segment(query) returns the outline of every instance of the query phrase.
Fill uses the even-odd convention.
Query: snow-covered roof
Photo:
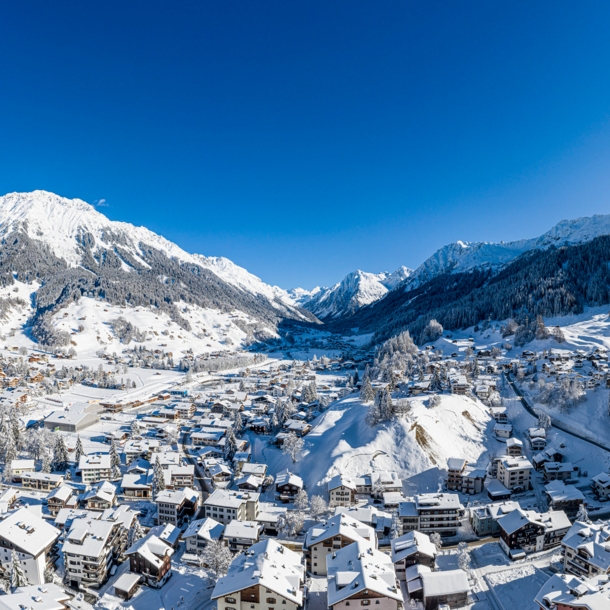
[[[166,557],[173,555],[174,551],[172,546],[163,541],[154,534],[149,533],[139,540],[125,551],[125,555],[138,554],[144,558],[148,562],[153,565],[158,569],[162,566]]]
[[[329,492],[339,488],[344,487],[356,491],[356,486],[354,482],[349,478],[342,475],[337,475],[328,480],[327,487]]]
[[[551,499],[554,502],[577,501],[584,502],[585,500],[584,496],[581,491],[572,485],[566,485],[562,480],[556,480],[545,485],[545,492]]]
[[[217,489],[205,500],[204,505],[209,506],[219,506],[233,508],[239,508],[244,502],[251,501],[258,501],[260,494],[256,492],[232,491],[221,489]]]
[[[467,574],[463,570],[450,570],[435,572],[425,572],[421,574],[424,592],[424,598],[449,596],[470,591],[470,587]]]
[[[373,544],[376,540],[375,533],[373,528],[345,514],[336,514],[327,521],[313,525],[307,532],[304,545],[307,548],[336,536],[343,536],[350,540],[357,541],[361,541],[369,545]]]
[[[216,599],[258,584],[301,607],[303,600],[303,594],[301,588],[304,575],[304,567],[301,563],[301,556],[271,539],[258,542],[233,560],[226,576],[219,579],[212,594],[212,599]]]
[[[32,585],[16,588],[14,592],[0,596],[0,610],[22,610],[35,607],[38,610],[64,610],[65,604],[71,597],[61,586],[51,583],[39,585]]]
[[[116,526],[116,522],[105,521],[100,519],[97,520],[87,517],[74,520],[63,544],[62,549],[64,553],[70,553],[83,556],[94,557],[99,557],[102,553],[107,544],[111,534]]]
[[[285,469],[277,474],[275,482],[276,486],[282,486],[287,484],[292,485],[299,487],[303,487],[303,482],[302,478],[292,473],[287,469]]]
[[[196,491],[186,486],[185,488],[177,490],[163,490],[158,493],[155,499],[157,503],[163,503],[180,505],[185,501],[189,501],[193,503],[198,499],[198,495]]]
[[[581,608],[585,610],[607,610],[610,606],[610,584],[606,575],[584,580],[572,575],[563,574],[554,575],[546,581],[537,594],[534,600],[541,608],[561,606],[568,608]]]
[[[24,507],[8,515],[4,520],[0,522],[0,538],[10,543],[15,547],[20,550],[35,557],[41,553],[58,539],[61,532],[43,519]]]
[[[107,470],[111,469],[111,458],[109,454],[92,454],[90,455],[84,455],[80,457],[78,469],[82,470]]]
[[[114,588],[118,590],[126,592],[130,592],[135,585],[139,583],[141,579],[141,575],[128,572],[126,572],[120,576],[114,584]]]
[[[363,591],[367,590],[397,601],[402,602],[402,595],[398,587],[393,563],[389,556],[373,548],[364,541],[358,541],[332,553],[327,558],[328,586],[328,603],[329,607],[354,596],[361,595]]]
[[[392,557],[392,561],[395,563],[417,553],[434,558],[437,553],[435,545],[430,540],[429,536],[418,531],[411,531],[391,541]]]
[[[260,524],[255,521],[246,521],[232,520],[226,527],[224,533],[224,538],[229,539],[234,538],[252,540],[258,540],[261,528]]]
[[[606,522],[599,522],[594,524],[577,521],[570,528],[562,540],[562,545],[570,548],[574,550],[581,550],[585,551],[589,562],[597,567],[603,572],[607,572],[610,568],[610,532],[610,523]]]
[[[191,522],[183,535],[184,539],[194,536],[197,536],[209,541],[214,540],[218,540],[223,534],[225,527],[226,526],[209,517],[204,519],[199,519]]]

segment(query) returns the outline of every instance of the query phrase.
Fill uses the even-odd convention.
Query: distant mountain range
[[[449,329],[472,322],[477,316],[502,315],[524,307],[532,312],[544,302],[545,312],[569,312],[590,303],[609,302],[607,273],[610,256],[605,261],[604,236],[610,235],[610,214],[563,221],[538,238],[503,243],[477,243],[455,242],[440,249],[413,271],[403,266],[392,273],[354,271],[330,288],[285,290],[268,284],[227,259],[188,253],[173,243],[145,228],[110,220],[85,201],[66,199],[46,191],[12,193],[0,198],[0,287],[10,286],[16,279],[35,286],[35,313],[31,323],[33,336],[42,343],[52,344],[58,340],[51,320],[60,309],[84,296],[95,296],[116,304],[159,308],[184,327],[189,325],[179,312],[183,303],[228,313],[241,312],[240,328],[255,340],[274,335],[283,320],[321,325],[344,332],[355,327],[384,336],[403,326],[417,330],[435,311]],[[493,284],[497,294],[506,294],[511,281],[523,292],[511,296],[504,308],[492,303],[486,291]],[[535,302],[530,301],[536,286],[525,287],[527,282],[545,280],[550,288]],[[559,262],[556,251],[569,249],[572,263]],[[577,258],[586,255],[596,257],[599,268],[590,268],[587,261]],[[581,277],[571,279],[569,265],[583,267]],[[526,265],[541,265],[544,260],[547,268],[529,268],[530,278],[523,276]],[[548,295],[555,290],[556,303],[549,306]]]

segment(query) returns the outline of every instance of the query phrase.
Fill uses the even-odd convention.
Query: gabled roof
[[[138,554],[151,564],[158,568],[162,567],[166,557],[173,555],[174,551],[170,545],[160,539],[155,535],[149,533],[125,551],[125,555]]]
[[[385,597],[401,602],[403,598],[397,583],[393,563],[387,555],[373,548],[365,542],[358,541],[332,553],[327,559],[328,583],[328,603],[329,607],[342,601],[361,594],[366,590],[375,592]]]
[[[304,567],[301,563],[300,555],[290,550],[273,540],[268,539],[256,543],[247,551],[236,557],[233,561],[226,576],[219,579],[212,594],[212,599],[217,599],[255,585],[259,585],[294,603],[300,607],[303,603],[303,594],[301,588],[304,575]]]
[[[437,554],[436,546],[430,540],[429,536],[418,531],[411,531],[391,541],[392,557],[393,564],[417,553],[428,557],[435,558]]]
[[[357,541],[361,541],[369,546],[374,543],[376,539],[374,530],[369,526],[345,514],[336,514],[325,522],[319,523],[309,528],[306,535],[304,546],[307,548],[336,536],[343,536],[350,540]]]

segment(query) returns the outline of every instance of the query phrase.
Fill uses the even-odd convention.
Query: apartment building
[[[180,490],[164,490],[159,493],[155,499],[157,507],[157,515],[156,519],[158,524],[169,523],[179,528],[183,524],[186,517],[194,515],[197,511],[199,500],[199,496],[197,492],[188,487]]]
[[[97,588],[106,582],[111,568],[115,563],[120,553],[121,537],[121,523],[117,521],[109,521],[98,519],[80,518],[73,521],[62,547],[64,555],[65,571],[65,580],[68,586],[75,589],[82,587]]]
[[[203,505],[204,509],[204,516],[211,518],[227,526],[233,520],[256,520],[259,510],[259,493],[251,492],[232,491],[221,489],[217,489],[206,499]]]
[[[400,502],[398,512],[403,532],[417,530],[427,534],[437,532],[442,536],[451,536],[456,534],[465,512],[457,494],[439,493],[430,493],[417,495],[414,501]]]
[[[577,522],[573,524],[563,539],[561,545],[564,552],[564,570],[577,576],[588,578],[593,576],[610,575],[610,521],[594,523]]]
[[[81,471],[83,483],[90,484],[102,481],[107,481],[111,478],[112,470],[111,458],[109,454],[92,454],[90,455],[84,455],[80,457],[78,468]]]
[[[8,572],[12,563],[12,554],[15,550],[18,559],[30,584],[42,584],[46,583],[44,574],[46,568],[52,566],[58,556],[57,553],[56,544],[61,532],[46,521],[26,508],[21,508],[6,517],[0,524],[0,563],[3,569]]]
[[[526,490],[530,490],[530,480],[533,467],[530,461],[524,457],[502,456],[498,462],[497,479],[508,489],[512,491]]]

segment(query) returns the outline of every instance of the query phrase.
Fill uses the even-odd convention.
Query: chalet
[[[545,550],[559,545],[565,533],[569,530],[571,525],[566,515],[561,511],[552,511],[542,514],[532,511],[517,509],[498,520],[500,531],[500,545],[509,557],[513,558],[522,553],[530,553]]]
[[[203,503],[204,513],[205,517],[211,518],[225,525],[229,523],[233,520],[257,520],[259,509],[259,494],[250,492],[238,492],[219,489],[213,492]]]
[[[65,479],[64,475],[59,475],[41,472],[33,472],[29,473],[23,473],[22,478],[22,488],[44,491],[50,491],[64,484]]]
[[[515,437],[507,438],[506,445],[506,452],[508,456],[515,457],[519,457],[523,455],[523,442]]]
[[[604,610],[609,606],[610,592],[610,583],[607,577],[580,578],[570,574],[556,574],[547,580],[533,600],[541,610],[552,608],[559,610]]]
[[[481,506],[477,506],[470,509],[470,521],[474,531],[479,536],[498,536],[500,531],[498,520],[504,516],[521,507],[518,503],[513,501],[504,501]]]
[[[336,475],[327,483],[327,487],[329,494],[331,507],[340,506],[348,507],[355,504],[356,488],[355,484],[348,478],[341,475]]]
[[[13,481],[21,482],[21,475],[25,473],[31,473],[35,472],[35,460],[29,459],[14,459],[11,463],[11,468],[13,475]]]
[[[396,575],[399,581],[406,581],[406,568],[417,564],[424,565],[430,568],[434,568],[437,552],[435,545],[431,542],[429,536],[417,531],[411,531],[391,541],[391,553],[392,561],[395,567]]]
[[[231,551],[235,552],[244,550],[252,546],[259,541],[262,527],[257,521],[252,521],[232,520],[225,528],[223,536],[224,541]]]
[[[117,501],[116,494],[116,487],[106,480],[86,493],[83,498],[85,506],[88,510],[99,511],[104,511],[110,509],[115,506]]]
[[[149,533],[149,534],[134,543],[130,548],[125,551],[125,555],[129,557],[130,563],[130,571],[134,574],[139,574],[147,585],[154,588],[160,588],[171,576],[171,557],[174,552],[172,546],[163,541],[156,536]]]
[[[276,493],[279,499],[284,502],[289,502],[293,501],[299,491],[304,488],[303,480],[295,474],[291,473],[286,469],[277,474],[275,482]]]
[[[93,454],[89,455],[84,455],[80,457],[78,468],[82,474],[82,479],[83,483],[95,483],[101,481],[108,481],[112,475],[112,471],[111,458],[109,454]]]
[[[555,480],[545,485],[545,493],[549,508],[553,510],[561,510],[567,515],[570,520],[575,520],[581,506],[585,501],[582,492],[572,485],[566,485],[563,481]]]
[[[189,487],[179,490],[164,490],[158,493],[155,499],[157,507],[157,514],[156,519],[158,524],[169,523],[179,528],[188,517],[194,515],[197,510],[199,499],[198,493]]]
[[[573,476],[575,469],[572,463],[568,462],[560,463],[562,462],[546,462],[543,467],[543,470],[545,482],[549,482],[558,480],[564,482],[568,480]]]
[[[582,577],[587,577],[606,575],[610,574],[610,553],[608,549],[610,538],[610,526],[608,522],[599,521],[595,524],[576,521],[571,527],[561,542],[564,558],[564,571]]]
[[[460,569],[437,572],[431,572],[423,571],[419,577],[421,583],[422,599],[425,610],[434,610],[444,608],[452,608],[463,607],[467,605],[470,588],[467,573]]]
[[[74,508],[78,507],[78,496],[70,485],[63,485],[50,492],[46,499],[49,513],[56,517],[60,510],[64,508]]]
[[[152,498],[153,474],[153,469],[150,469],[143,472],[128,473],[123,476],[121,483],[123,494],[129,497],[142,498]]]
[[[592,480],[591,487],[594,494],[601,500],[605,500],[610,498],[610,475],[606,473],[601,473],[591,478]]]

